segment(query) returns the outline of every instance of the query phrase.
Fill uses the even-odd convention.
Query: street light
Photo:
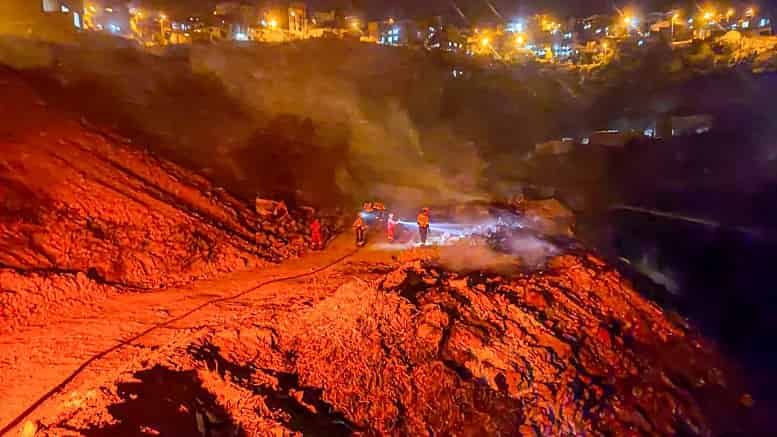
[[[490,44],[490,39],[487,37],[485,37],[481,39],[481,46],[486,47]]]
[[[276,18],[275,20],[274,18],[270,20],[269,24],[272,29],[274,29],[276,28],[278,24]]]
[[[525,39],[522,35],[518,35],[516,39],[516,44],[520,47],[522,47],[525,43]]]
[[[674,39],[674,30],[675,22],[680,18],[679,13],[674,13],[671,18],[671,40],[673,43]]]

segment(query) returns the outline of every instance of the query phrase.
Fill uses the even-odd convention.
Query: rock
[[[397,269],[388,274],[384,279],[381,287],[385,290],[393,290],[397,288],[401,284],[405,281],[408,275],[406,270],[402,269]]]
[[[285,202],[259,198],[255,198],[255,210],[258,215],[262,217],[271,217],[280,218],[288,216],[288,211]]]
[[[37,432],[38,428],[36,424],[28,420],[24,424],[20,432],[20,437],[34,437]]]

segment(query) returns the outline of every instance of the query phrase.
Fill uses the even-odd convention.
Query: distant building
[[[127,3],[120,0],[107,0],[102,2],[101,7],[94,4],[90,4],[85,8],[84,27],[89,30],[105,32],[114,35],[128,37],[132,36],[131,21],[131,15]]]
[[[444,25],[441,30],[436,34],[437,41],[432,43],[432,48],[439,48],[440,50],[457,53],[462,53],[466,51],[466,47],[468,36],[466,30],[452,25]],[[439,47],[434,47],[434,43],[439,43]]]
[[[395,46],[420,45],[423,41],[424,34],[421,30],[417,22],[413,20],[408,19],[404,20],[387,20],[381,23],[378,40],[380,44]]]
[[[258,24],[260,19],[260,11],[258,7],[252,4],[237,2],[223,2],[216,5],[213,14],[214,23],[220,30],[220,35],[223,39],[239,41],[246,41],[251,39],[252,28]]]
[[[84,28],[84,5],[82,0],[0,0],[0,34],[36,37],[48,40],[68,40],[73,38],[76,32]]]
[[[312,24],[321,27],[330,27],[334,28],[336,26],[337,14],[335,9],[327,11],[317,11],[313,13]]]
[[[308,24],[307,7],[305,3],[301,2],[292,2],[288,9],[288,24],[290,36],[300,39],[307,37],[308,31]]]
[[[610,35],[610,29],[614,22],[613,17],[606,15],[594,15],[584,19],[577,23],[576,29],[580,43],[586,43],[590,41],[598,41]]]

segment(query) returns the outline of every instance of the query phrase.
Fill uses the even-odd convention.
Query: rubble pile
[[[216,401],[208,408],[219,413],[241,435],[289,434],[362,435],[713,435],[743,431],[738,421],[750,406],[739,401],[747,397],[713,349],[695,336],[685,324],[677,323],[627,285],[619,275],[593,256],[581,254],[555,257],[543,271],[509,277],[482,271],[455,274],[428,258],[407,262],[376,279],[347,282],[326,298],[292,310],[236,320],[204,334],[184,351],[162,359],[178,375],[198,371],[199,381]],[[87,409],[56,426],[94,426],[95,409]],[[190,426],[195,426],[195,417],[188,414]]]
[[[350,285],[304,314],[285,335],[281,330],[280,351],[293,357],[294,368],[304,386],[321,387],[324,398],[357,425],[381,434],[406,435],[449,434],[480,435],[551,435],[610,434],[614,435],[665,434],[707,435],[722,426],[711,410],[700,407],[705,396],[726,400],[736,410],[737,397],[726,394],[726,381],[716,363],[714,354],[627,285],[619,275],[592,256],[569,256],[556,257],[546,270],[510,279],[481,272],[454,274],[428,262],[415,262],[388,275],[378,288]]]
[[[10,95],[0,105],[0,117],[4,122],[0,144],[0,297],[3,321],[0,331],[10,330],[50,311],[63,310],[56,304],[86,305],[108,290],[145,290],[176,286],[224,272],[252,268],[297,255],[305,249],[306,218],[297,219],[287,212],[283,217],[261,217],[251,207],[210,184],[206,179],[138,149],[125,140],[54,111],[49,112],[45,104],[30,90],[19,84],[7,87]]]
[[[388,274],[347,282],[327,297],[284,311],[260,312],[201,333],[193,343],[130,377],[134,381],[152,371],[181,376],[197,372],[195,391],[202,385],[211,403],[185,401],[167,392],[158,392],[149,399],[167,398],[170,416],[163,419],[125,414],[113,417],[135,425],[168,426],[183,415],[189,428],[200,422],[195,413],[182,414],[178,404],[194,406],[221,423],[230,423],[236,435],[316,435],[717,435],[748,430],[739,427],[752,404],[739,401],[748,398],[714,350],[687,327],[635,292],[616,272],[591,255],[575,254],[553,258],[544,270],[510,277],[479,271],[455,274],[427,256],[395,266]],[[124,400],[106,396],[101,407],[81,410],[47,425],[53,434],[66,427],[104,431],[112,428],[94,420],[106,405],[109,412],[137,399],[126,392]]]

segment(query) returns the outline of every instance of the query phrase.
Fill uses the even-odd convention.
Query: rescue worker
[[[363,218],[361,213],[357,215],[357,218],[353,225],[353,228],[355,232],[356,238],[356,242],[357,246],[364,246],[366,243],[366,233],[367,227],[366,223]]]
[[[399,220],[395,220],[395,216],[392,212],[388,217],[387,224],[387,239],[390,243],[394,241],[395,233],[395,227],[399,222]]]
[[[420,240],[422,245],[426,245],[430,223],[429,210],[428,208],[423,208],[422,212],[418,215],[417,220],[419,231]]]
[[[321,225],[320,220],[316,217],[312,222],[310,226],[311,234],[311,246],[313,250],[323,250],[323,242],[321,230]]]

